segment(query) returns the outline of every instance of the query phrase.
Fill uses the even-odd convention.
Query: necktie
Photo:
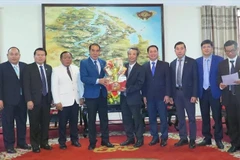
[[[67,72],[71,80],[72,80],[71,71],[70,73],[69,66],[67,66]]]
[[[230,61],[231,65],[231,69],[230,72],[232,75],[235,71],[234,64],[234,60],[232,60]],[[229,88],[229,90],[233,93],[231,94],[235,94],[235,90],[234,85],[230,85]]]
[[[42,92],[43,96],[46,96],[47,94],[47,88],[45,76],[43,68],[43,66],[40,66],[41,79],[42,83]]]
[[[128,78],[131,72],[132,67],[129,65],[128,70]]]
[[[181,70],[182,66],[181,68],[181,63],[182,59],[177,60],[179,61],[179,64],[177,70],[177,85],[178,87],[182,87],[182,85],[181,78],[182,80]]]
[[[19,69],[17,65],[15,65],[14,68],[16,74],[18,78],[19,80],[20,78]]]
[[[203,87],[206,91],[208,89],[210,85],[209,84],[209,59],[205,59],[204,72],[204,80]]]
[[[99,70],[96,59],[94,62],[96,69],[99,75]]]
[[[155,62],[152,62],[152,67],[151,72],[152,70],[152,76],[154,76],[156,66],[155,68]]]

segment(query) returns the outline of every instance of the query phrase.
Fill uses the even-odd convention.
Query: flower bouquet
[[[125,91],[126,87],[126,78],[125,73],[127,69],[128,68],[124,67],[123,62],[121,58],[113,58],[115,59],[108,60],[106,64],[106,67],[104,68],[106,73],[106,77],[108,81],[106,88],[108,92],[108,103],[111,104],[116,104],[120,103],[120,97],[119,95],[121,91]]]

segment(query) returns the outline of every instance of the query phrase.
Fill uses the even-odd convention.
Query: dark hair
[[[67,53],[68,53],[72,56],[70,57],[73,58],[72,53],[71,53],[67,51],[63,51],[60,55],[60,59],[62,59],[63,55]]]
[[[176,49],[176,46],[181,45],[183,44],[185,49],[186,49],[186,46],[184,42],[180,41],[178,42],[174,45],[174,49]]]
[[[229,46],[234,45],[234,48],[237,49],[238,45],[236,41],[232,40],[227,40],[229,41],[225,42],[224,47],[225,50],[225,47]]]
[[[155,47],[157,50],[158,52],[158,47],[155,45],[150,45],[147,49],[147,51],[148,53],[150,48]]]
[[[10,50],[15,48],[16,49],[17,49],[20,54],[20,51],[17,47],[13,46],[8,49],[8,54]]]
[[[92,46],[98,46],[99,48],[100,49],[101,49],[100,45],[96,43],[92,43],[91,45],[90,43],[89,50],[90,51]]]
[[[37,51],[44,51],[45,52],[45,56],[47,56],[47,51],[43,48],[37,48],[34,52],[34,56],[35,56]]]
[[[201,47],[206,44],[210,44],[212,48],[213,46],[213,42],[210,40],[209,39],[202,41],[201,46]]]
[[[136,47],[132,47],[128,49],[127,54],[128,52],[128,55],[130,50],[134,50],[137,51],[137,56],[139,56],[140,52],[138,48]]]

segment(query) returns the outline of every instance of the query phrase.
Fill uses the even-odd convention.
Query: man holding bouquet
[[[106,65],[106,61],[103,60],[99,58],[100,52],[100,47],[98,44],[94,43],[89,46],[89,50],[90,56],[89,58],[81,61],[80,64],[80,74],[81,80],[84,84],[84,93],[83,97],[85,98],[85,103],[87,106],[88,115],[89,133],[89,138],[90,144],[88,147],[89,150],[93,150],[96,146],[96,123],[95,125],[96,119],[96,114],[98,111],[100,121],[101,139],[102,137],[101,145],[103,146],[110,147],[110,148],[115,146],[109,142],[108,118],[107,91],[104,85],[108,84],[107,83],[107,79],[102,77],[106,76],[105,75],[104,68]]]
[[[139,52],[138,48],[130,48],[127,53],[128,53],[128,62],[126,65],[127,70],[125,74],[127,78],[126,86],[126,90],[121,93],[121,99],[120,103],[122,112],[123,123],[127,137],[127,140],[123,142],[119,145],[124,146],[131,144],[134,144],[134,147],[140,147],[144,144],[143,137],[143,124],[141,116],[141,112],[142,100],[141,89],[144,82],[145,77],[145,73],[141,65],[140,65],[136,62],[139,54]],[[134,131],[136,136],[137,141],[135,144]]]

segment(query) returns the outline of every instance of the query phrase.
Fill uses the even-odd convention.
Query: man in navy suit
[[[26,103],[25,103],[22,90],[22,72],[26,64],[22,62],[19,62],[20,56],[20,50],[16,47],[11,47],[8,51],[7,58],[8,56],[8,61],[1,64],[0,67],[0,108],[2,111],[2,121],[3,133],[4,145],[6,149],[7,153],[16,153],[16,150],[14,149],[15,139],[14,123],[14,119],[16,120],[17,138],[17,147],[24,149],[32,149],[29,145],[26,144],[26,130],[27,110]]]
[[[182,42],[177,42],[174,47],[177,57],[170,65],[171,71],[172,89],[172,93],[176,107],[177,113],[179,120],[179,132],[180,140],[176,143],[174,144],[176,147],[188,144],[188,142],[185,115],[185,110],[186,110],[188,117],[190,133],[190,139],[189,148],[192,149],[196,147],[195,141],[196,139],[196,129],[195,108],[195,104],[197,100],[198,88],[198,75],[197,64],[195,60],[189,57],[185,56],[186,51],[186,47],[184,43]]]
[[[121,107],[122,113],[123,123],[127,137],[127,140],[120,144],[121,146],[125,146],[130,144],[134,144],[134,147],[140,147],[142,146],[144,142],[143,135],[143,124],[141,112],[142,102],[142,96],[141,91],[144,81],[145,77],[144,73],[145,73],[142,67],[142,66],[137,63],[137,59],[139,55],[139,51],[138,48],[130,48],[128,51],[128,62],[130,62],[126,64],[127,71],[125,73],[127,78],[126,87],[124,94],[121,94]],[[137,141],[135,144],[135,140],[134,135],[136,136]]]
[[[110,148],[115,146],[109,142],[108,118],[107,91],[104,85],[108,84],[107,83],[107,79],[103,77],[105,76],[104,68],[107,62],[99,58],[100,52],[100,47],[98,44],[94,43],[89,46],[90,57],[87,59],[81,61],[80,64],[80,74],[81,80],[84,84],[84,93],[83,97],[85,98],[85,103],[87,107],[88,115],[89,137],[90,144],[88,147],[89,150],[93,150],[96,146],[97,139],[96,138],[96,115],[97,111],[98,113],[100,121],[101,139],[102,137],[101,145],[103,146],[110,147]]]
[[[200,146],[212,145],[211,139],[212,137],[211,131],[210,114],[210,106],[212,111],[212,116],[214,120],[215,124],[214,136],[216,143],[216,144],[219,149],[223,149],[225,147],[224,146],[221,141],[223,137],[221,109],[221,105],[220,101],[221,91],[217,82],[218,66],[221,61],[223,61],[223,58],[219,56],[215,55],[213,55],[213,45],[212,41],[208,40],[204,40],[201,44],[201,48],[202,50],[203,56],[197,59],[196,59],[198,66],[198,73],[199,83],[198,94],[200,101],[200,105],[202,120],[202,134],[204,138],[202,142],[197,145]]]
[[[143,88],[143,99],[148,111],[150,127],[150,131],[152,136],[152,141],[148,144],[151,146],[156,144],[159,143],[159,139],[157,121],[157,114],[159,115],[161,123],[160,128],[161,135],[161,139],[160,146],[164,147],[165,146],[167,145],[168,134],[167,111],[167,103],[169,103],[169,99],[171,92],[171,87],[170,72],[169,63],[158,60],[159,55],[158,51],[158,47],[154,45],[152,45],[147,48],[148,56],[150,60],[150,61],[146,63],[143,65],[145,72],[145,80]]]
[[[238,43],[233,40],[229,40],[224,44],[224,48],[227,58],[221,62],[220,62],[218,70],[218,81],[219,87],[222,91],[222,104],[227,107],[226,108],[227,117],[228,123],[228,133],[231,140],[231,146],[228,150],[229,154],[235,152],[240,149],[240,98],[239,100],[240,94],[240,57],[238,56],[239,52]],[[234,74],[235,72],[238,76],[238,80],[235,81],[236,85],[228,85],[224,84],[222,77],[223,76],[225,75]]]

